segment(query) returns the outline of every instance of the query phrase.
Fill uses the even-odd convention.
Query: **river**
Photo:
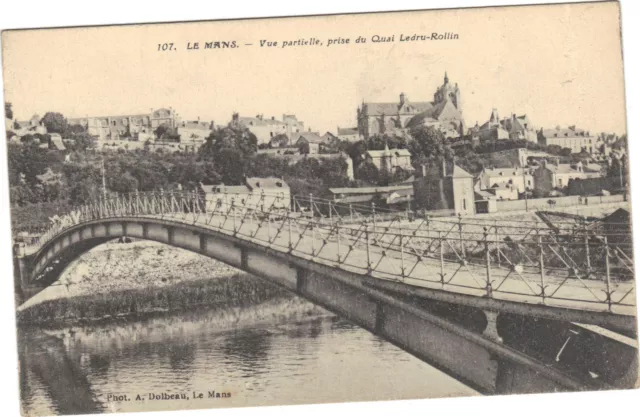
[[[216,325],[221,312],[214,310],[203,310],[137,321],[69,327],[53,330],[21,330],[20,361],[22,407],[25,415],[48,415],[74,412],[164,410],[178,409],[400,399],[472,395],[474,391],[387,342],[347,321],[331,315],[300,317],[284,322],[279,318],[223,329]],[[163,397],[184,395],[188,399],[161,399]]]

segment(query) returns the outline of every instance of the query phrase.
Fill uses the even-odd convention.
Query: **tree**
[[[217,169],[221,174],[221,179],[223,183],[231,185],[238,185],[243,183],[245,175],[247,163],[247,159],[239,149],[229,148],[222,148],[215,159],[215,165]]]
[[[355,173],[355,177],[360,180],[362,180],[372,184],[377,184],[380,176],[378,168],[370,161],[364,161],[358,168]]]
[[[46,128],[48,133],[57,133],[61,134],[66,133],[68,128],[68,124],[66,119],[61,113],[53,112],[47,112],[41,120],[41,121]]]
[[[300,154],[304,155],[308,155],[310,152],[310,146],[308,142],[304,141],[302,141],[298,146]]]
[[[367,150],[367,143],[363,140],[359,140],[359,141],[347,143],[346,148],[346,153],[353,159],[354,167],[358,167],[362,163],[364,159],[364,155]]]
[[[347,170],[348,165],[344,158],[339,158],[335,159],[324,159],[321,163],[318,170],[318,177],[322,180],[325,187],[344,187],[348,185]]]
[[[283,177],[288,171],[288,162],[283,158],[274,157],[264,154],[259,154],[250,160],[247,169],[247,176],[256,177],[265,177],[269,176],[276,177]]]
[[[78,124],[72,124],[74,125],[69,125],[68,128],[67,133],[70,134],[84,133],[86,131],[84,127],[82,125]]]
[[[285,134],[278,134],[272,138],[270,142],[271,147],[276,148],[276,147],[280,147],[280,148],[289,146],[289,139],[287,135]]]
[[[450,147],[446,144],[446,140],[443,133],[431,126],[417,128],[411,131],[411,135],[414,141],[409,144],[409,148],[415,156],[421,154],[428,159],[435,160],[440,160],[443,158],[452,159],[453,155],[453,152]]]
[[[138,182],[136,178],[129,172],[118,172],[116,173],[111,171],[106,174],[107,189],[120,193],[129,193],[133,192],[138,189]]]
[[[206,140],[199,150],[199,154],[206,159],[215,159],[222,149],[234,149],[239,151],[242,156],[247,157],[256,153],[257,149],[257,137],[244,126],[236,122],[232,122],[227,126],[213,131]]]
[[[626,155],[621,158],[612,158],[609,166],[607,172],[607,176],[614,179],[613,182],[616,186],[620,187],[624,187],[627,182],[628,184],[628,161]]]
[[[75,205],[83,204],[93,200],[99,196],[101,192],[101,172],[99,168],[92,164],[65,164],[63,168],[63,173],[67,197],[70,204]]]
[[[157,139],[162,139],[167,131],[168,131],[168,127],[164,124],[160,124],[154,131],[154,135],[155,134]]]
[[[85,132],[75,133],[70,136],[73,141],[71,145],[67,144],[67,146],[70,150],[83,152],[89,149],[94,147],[95,141],[94,137]]]
[[[5,117],[10,120],[13,120],[13,116],[14,116],[12,108],[12,103],[8,102],[5,102]]]

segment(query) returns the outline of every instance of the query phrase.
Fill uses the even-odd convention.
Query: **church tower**
[[[445,70],[444,79],[444,83],[439,87],[434,95],[434,104],[439,104],[445,101],[449,101],[462,113],[461,93],[457,83],[454,85],[451,84],[447,73]]]

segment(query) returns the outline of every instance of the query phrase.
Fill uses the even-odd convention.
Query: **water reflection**
[[[290,323],[264,322],[226,331],[216,328],[212,315],[217,313],[206,311],[181,317],[157,318],[151,321],[76,328],[71,331],[57,331],[43,336],[43,332],[23,332],[20,347],[21,396],[25,413],[33,415],[53,414],[66,412],[87,413],[105,409],[111,411],[132,411],[329,402],[434,397],[469,394],[471,390],[390,344],[346,321],[332,317],[315,318]],[[232,398],[172,401],[108,402],[109,394],[142,394],[167,392],[190,393],[195,390],[233,393]]]

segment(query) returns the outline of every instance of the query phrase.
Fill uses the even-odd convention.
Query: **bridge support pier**
[[[307,271],[301,268],[297,268],[296,271],[296,291],[300,294],[304,294],[306,290],[307,275]]]
[[[497,326],[497,322],[499,313],[494,311],[488,310],[483,310],[487,321],[487,324],[483,332],[484,336],[496,342],[500,343],[504,342],[502,338],[499,334]]]

